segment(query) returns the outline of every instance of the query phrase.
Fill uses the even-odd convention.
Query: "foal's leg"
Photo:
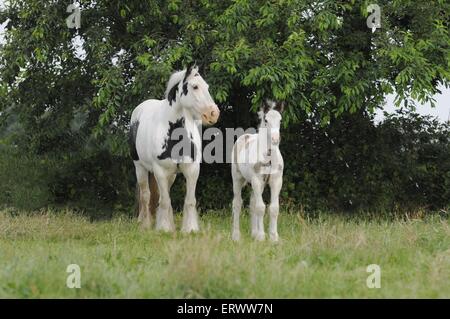
[[[143,227],[146,228],[150,227],[150,218],[149,207],[150,193],[148,181],[148,172],[145,168],[138,164],[135,164],[136,171],[136,175],[139,187],[139,214],[138,221],[141,222]]]
[[[250,209],[249,207],[250,213],[250,219],[251,231],[251,235],[254,239],[257,235],[258,231],[258,219],[256,215],[255,208],[255,198],[253,190],[253,188],[250,197]]]
[[[166,171],[159,167],[154,167],[154,173],[158,186],[160,194],[159,201],[159,205],[156,214],[156,230],[162,230],[160,231],[170,232],[175,231],[174,224],[170,217],[170,213],[171,203],[169,189],[170,191],[169,183],[169,179],[170,175]]]
[[[232,240],[237,241],[240,239],[240,216],[242,205],[242,199],[241,192],[245,181],[242,176],[237,170],[235,163],[232,166],[233,190],[234,195],[233,200],[233,223],[232,236]]]
[[[265,206],[262,196],[264,188],[264,183],[260,177],[256,176],[252,179],[253,197],[254,195],[253,202],[253,213],[256,220],[255,224],[256,226],[256,232],[254,236],[256,240],[265,240],[264,224],[264,220]]]
[[[282,185],[282,174],[271,175],[269,183],[271,191],[271,201],[269,207],[270,222],[269,227],[269,234],[270,240],[275,241],[275,242],[279,240],[277,229],[277,220],[279,213],[279,195]]]
[[[196,184],[198,179],[200,167],[199,168],[199,163],[188,163],[184,164],[180,164],[180,168],[186,180],[186,193],[183,212],[182,232],[188,233],[191,232],[196,232],[199,230],[198,215],[196,208],[196,197],[195,199]]]

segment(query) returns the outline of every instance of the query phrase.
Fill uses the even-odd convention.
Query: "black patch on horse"
[[[174,123],[169,121],[169,128],[165,142],[163,147],[163,151],[157,158],[160,160],[168,159],[169,158],[177,162],[181,162],[183,159],[183,157],[189,157],[194,161],[196,157],[196,147],[192,139],[192,133],[189,137],[187,131],[185,127],[185,122],[184,118],[180,118]],[[182,150],[178,154],[172,154],[172,151],[175,146]],[[177,130],[176,135],[172,137],[174,130]]]
[[[167,96],[170,105],[172,105],[172,102],[175,101],[176,101],[176,97],[178,89],[179,82],[178,82],[171,88],[168,94],[168,98]]]
[[[183,85],[183,89],[182,94],[187,95],[188,93],[188,84],[186,81]]]
[[[130,129],[128,139],[130,150],[130,155],[134,161],[138,161],[140,159],[139,158],[136,147],[136,138],[139,125],[139,121],[137,121],[132,123]]]

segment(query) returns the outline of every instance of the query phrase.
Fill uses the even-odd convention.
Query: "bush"
[[[450,125],[440,123],[436,120],[409,112],[401,112],[387,117],[385,121],[376,126],[368,116],[361,114],[347,115],[323,128],[309,120],[283,130],[281,149],[285,162],[284,182],[281,197],[283,207],[302,207],[308,212],[323,210],[355,212],[362,211],[400,211],[421,209],[432,210],[443,209],[450,206]],[[0,170],[1,185],[0,203],[21,208],[34,209],[48,205],[67,205],[80,208],[97,217],[108,216],[117,211],[135,214],[135,179],[133,162],[129,157],[111,155],[108,151],[97,148],[77,152],[65,153],[49,158],[33,155],[22,155],[15,149],[3,147]],[[201,171],[197,186],[197,200],[201,210],[230,208],[232,199],[232,183],[229,164],[201,164]],[[182,209],[185,193],[185,184],[183,176],[178,176],[171,192],[173,208],[178,211]],[[243,196],[248,200],[249,188]]]
[[[0,144],[0,206],[9,206],[26,210],[33,210],[45,207],[52,201],[52,194],[48,186],[48,178],[49,164],[46,160],[30,154],[21,154],[18,150]]]

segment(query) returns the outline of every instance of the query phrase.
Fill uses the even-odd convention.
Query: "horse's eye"
[[[195,90],[197,90],[199,88],[198,85],[194,85],[193,88]]]

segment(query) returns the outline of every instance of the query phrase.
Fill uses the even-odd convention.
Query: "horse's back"
[[[131,123],[133,123],[137,121],[140,121],[143,115],[147,113],[157,112],[158,110],[158,106],[160,106],[161,105],[163,101],[154,99],[150,99],[145,101],[140,104],[133,110],[131,118]]]
[[[257,134],[251,134],[247,133],[240,136],[236,141],[233,148],[233,162],[236,163],[245,163],[252,160],[247,156],[251,156],[254,154],[251,154],[255,145],[256,145],[257,139]]]
[[[156,127],[155,120],[157,124],[163,106],[164,100],[149,99],[138,105],[133,111],[131,116],[130,133],[129,137],[130,153],[132,158],[135,162],[136,165],[144,166],[147,170],[151,171],[151,160],[157,148],[154,139],[149,138],[149,136],[158,136],[155,132]]]
[[[242,134],[236,141],[232,150],[232,169],[239,172],[243,177],[248,178],[248,172],[252,170],[252,168],[256,161],[256,156],[255,148],[257,141],[257,134]]]

